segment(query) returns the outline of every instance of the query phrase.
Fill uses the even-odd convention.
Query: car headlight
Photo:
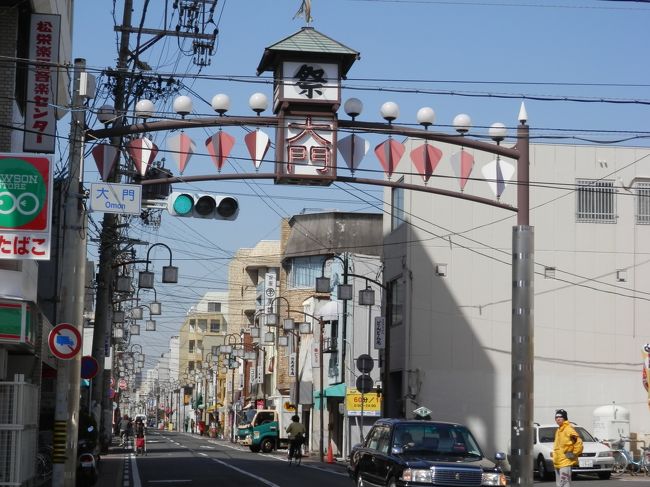
[[[613,457],[613,452],[608,450],[609,451],[602,451],[597,454],[598,457]]]
[[[404,470],[402,474],[401,479],[406,482],[426,482],[431,483],[432,479],[431,470],[427,469],[413,469],[409,468]]]
[[[506,486],[506,478],[503,473],[493,472],[484,472],[482,475],[482,480],[481,485],[486,486]]]

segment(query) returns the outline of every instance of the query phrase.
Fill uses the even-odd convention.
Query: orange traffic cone
[[[330,464],[334,463],[334,461],[333,450],[331,440],[328,445],[327,455],[326,462]]]

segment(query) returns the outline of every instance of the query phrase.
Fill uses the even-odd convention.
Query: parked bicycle
[[[632,452],[625,448],[625,444],[630,438],[621,437],[619,440],[609,442],[611,448],[613,453],[614,463],[612,470],[612,476],[619,476],[628,471],[632,475],[641,474],[650,475],[650,447],[641,447],[642,454],[639,460],[635,460]]]
[[[53,447],[41,446],[36,456],[36,473],[38,481],[43,481],[48,480],[51,478],[53,471],[52,455]]]

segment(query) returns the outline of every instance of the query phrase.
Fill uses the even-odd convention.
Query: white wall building
[[[570,419],[592,430],[594,409],[614,402],[630,410],[630,430],[641,435],[649,432],[648,394],[642,386],[642,346],[650,340],[650,329],[645,321],[650,312],[650,156],[649,149],[538,144],[531,146],[530,182],[531,186],[530,221],[535,233],[534,332],[534,422],[552,423],[555,408],[566,408]],[[385,222],[385,281],[395,283],[397,305],[391,335],[391,388],[404,398],[401,412],[411,417],[411,411],[422,404],[430,409],[434,418],[468,423],[488,453],[509,448],[511,408],[511,348],[512,228],[516,223],[516,213],[455,198],[414,191],[385,190],[386,214],[391,213],[391,200],[396,208]],[[457,147],[433,144],[444,152],[429,185],[459,192],[459,182],[449,162]],[[481,171],[494,156],[470,150],[476,161],[465,192],[494,199]],[[406,155],[397,168],[406,183],[423,185]],[[516,184],[509,185],[500,201],[516,205]],[[405,155],[414,147],[408,142]]]

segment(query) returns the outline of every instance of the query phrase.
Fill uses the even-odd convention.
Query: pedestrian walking
[[[565,409],[558,409],[555,413],[555,420],[558,427],[556,431],[552,456],[555,470],[557,487],[570,487],[572,472],[572,467],[578,465],[578,458],[583,450],[583,441],[568,420],[568,415]]]
[[[191,433],[194,434],[195,432],[195,420],[193,419],[191,419],[190,425]]]
[[[184,422],[184,431],[187,432],[188,432],[189,426],[189,418],[187,417],[185,417]]]

